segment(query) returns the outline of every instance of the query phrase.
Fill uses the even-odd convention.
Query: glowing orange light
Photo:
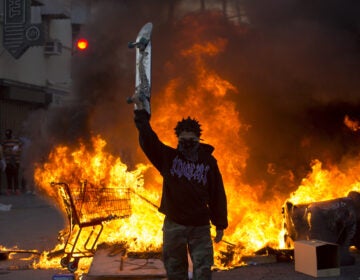
[[[76,45],[78,49],[82,51],[87,49],[88,47],[88,40],[87,40],[83,38],[80,39],[79,38]]]
[[[227,40],[222,38],[207,40],[202,38],[203,24],[184,34],[192,36],[187,40],[178,40],[191,42],[179,48],[176,54],[179,60],[187,60],[188,72],[169,80],[159,91],[162,98],[154,99],[154,111],[152,122],[154,129],[167,145],[176,146],[177,140],[174,134],[169,133],[178,120],[189,115],[197,118],[202,124],[204,141],[216,147],[214,153],[221,171],[227,195],[229,227],[225,231],[224,241],[214,245],[214,260],[216,268],[225,269],[244,264],[243,256],[252,255],[264,247],[283,248],[288,246],[285,242],[284,216],[281,210],[284,202],[289,201],[296,205],[309,203],[347,196],[350,191],[360,191],[360,156],[342,159],[341,167],[328,163],[323,165],[319,159],[312,159],[311,170],[302,181],[295,191],[280,191],[277,185],[288,184],[292,186],[296,183],[294,173],[290,170],[281,170],[270,161],[267,165],[268,174],[272,176],[281,175],[279,182],[274,182],[276,188],[270,192],[263,181],[250,184],[243,180],[249,157],[250,151],[243,136],[251,126],[241,121],[242,117],[232,96],[240,94],[242,90],[225,78],[221,71],[217,71],[209,61],[227,50]],[[55,201],[67,218],[70,211],[77,211],[68,206],[59,192],[50,182],[68,182],[74,189],[82,187],[81,182],[88,182],[94,188],[98,188],[100,193],[103,188],[127,187],[131,190],[132,215],[128,218],[114,220],[107,222],[97,244],[121,244],[125,242],[128,252],[161,251],[162,241],[161,227],[164,217],[157,209],[161,199],[162,178],[153,166],[140,163],[131,172],[120,158],[105,151],[106,142],[100,135],[92,138],[93,147],[81,143],[76,147],[69,147],[61,145],[54,147],[47,160],[36,164],[34,179],[40,190]],[[38,264],[33,265],[37,268],[59,268],[61,255],[48,257],[49,252],[44,252]],[[345,115],[344,124],[353,131],[360,131],[360,122]],[[80,38],[75,45],[82,52],[88,48],[88,41]],[[90,266],[91,258],[81,258],[80,269],[85,272]],[[299,140],[303,148],[312,145],[311,138],[305,136]],[[65,250],[63,243],[57,245],[51,253]],[[169,70],[176,69],[177,61],[167,63]],[[164,98],[168,101],[166,106],[159,106]],[[63,231],[65,235],[69,230],[70,222]],[[89,205],[84,205],[80,212],[84,213]],[[82,245],[88,241],[82,240],[76,244]],[[95,214],[101,215],[101,207]],[[95,213],[90,208],[86,213]],[[190,74],[193,82],[188,82]],[[184,96],[181,102],[179,94]],[[215,235],[213,226],[211,235]]]

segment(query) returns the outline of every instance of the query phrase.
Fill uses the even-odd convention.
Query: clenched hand
[[[217,229],[216,231],[216,235],[214,239],[214,242],[217,243],[221,241],[224,234],[224,230],[221,230]]]

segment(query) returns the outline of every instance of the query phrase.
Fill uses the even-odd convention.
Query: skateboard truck
[[[135,42],[129,42],[128,44],[128,48],[135,48],[135,47],[139,48],[140,52],[143,52],[146,48],[148,44],[151,41],[146,39],[147,38],[142,37],[139,41]]]

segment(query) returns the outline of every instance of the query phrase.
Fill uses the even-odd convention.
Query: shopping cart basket
[[[128,188],[115,188],[95,187],[85,182],[78,187],[70,188],[69,184],[62,182],[52,182],[52,186],[59,186],[59,193],[62,197],[69,220],[69,225],[70,231],[66,240],[63,251],[65,256],[61,260],[62,267],[66,267],[71,272],[76,272],[80,258],[85,257],[91,257],[96,253],[94,249],[104,227],[103,223],[115,219],[119,219],[129,217],[131,213],[130,192]],[[82,231],[88,227],[91,232]]]

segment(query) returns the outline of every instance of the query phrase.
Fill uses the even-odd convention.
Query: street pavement
[[[0,195],[0,245],[9,248],[17,247],[22,250],[37,250],[40,252],[53,250],[58,242],[57,238],[60,230],[64,229],[67,222],[65,218],[51,202],[39,195],[22,194],[8,196]],[[213,280],[233,280],[237,279],[262,280],[309,280],[315,278],[295,271],[293,262],[275,262],[277,263],[257,264],[235,268],[227,271],[219,271],[213,273]],[[65,275],[70,273],[60,267],[55,269],[36,269],[32,268],[31,264],[37,257],[37,255],[25,254],[23,258],[21,254],[15,254],[13,259],[0,260],[0,280],[52,280],[54,275],[62,274]],[[356,264],[351,266],[345,266],[340,269],[340,276],[336,277],[321,277],[321,279],[328,280],[334,279],[347,280],[360,280],[360,256],[359,252],[355,251],[351,253],[356,257]],[[10,211],[1,211],[1,204],[12,205]]]

